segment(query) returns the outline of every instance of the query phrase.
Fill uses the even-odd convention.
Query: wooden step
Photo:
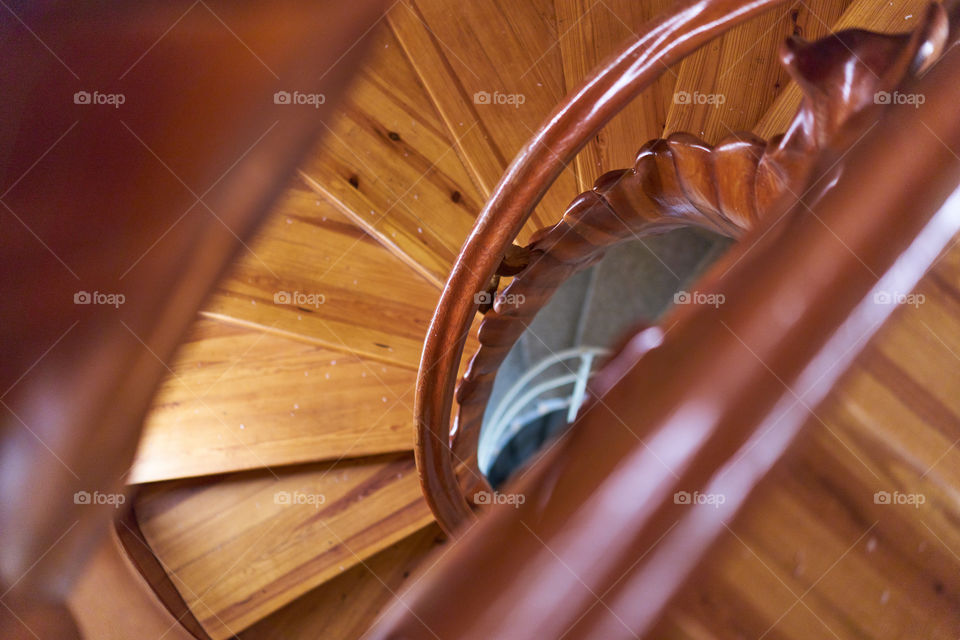
[[[424,335],[440,291],[341,214],[337,209],[298,180],[292,183],[247,251],[242,254],[205,309],[206,314],[304,340],[371,359],[416,369]]]
[[[845,29],[858,28],[879,32],[897,33],[911,30],[916,24],[910,20],[919,19],[929,2],[925,0],[889,0],[878,8],[878,4],[870,0],[856,0],[850,2],[839,18],[831,24],[830,33]],[[799,107],[802,95],[795,82],[790,81],[779,94],[752,129],[755,133],[765,138],[784,132]]]
[[[412,450],[414,437],[412,419],[416,373],[408,368],[378,362],[238,325],[203,318],[196,323],[171,368],[148,417],[128,482],[138,483],[302,463]]]
[[[458,155],[453,139],[434,109],[428,95],[386,23],[367,37],[375,40],[370,57],[356,75],[348,97],[329,126],[324,141],[301,170],[309,184],[414,269],[438,287],[444,283],[454,259],[472,227],[484,199],[477,190]]]
[[[671,4],[670,0],[638,3],[632,0],[606,0],[601,3],[590,0],[555,0],[559,34],[559,48],[562,58],[566,91],[571,91],[610,55],[619,49],[642,25],[667,9]],[[676,73],[669,70],[617,115],[578,155],[575,162],[580,191],[589,190],[599,176],[611,170],[633,167],[639,147],[648,140],[660,137],[669,110],[672,104]]]
[[[530,0],[512,3],[460,3],[454,12],[445,0],[399,0],[388,14],[388,21],[428,91],[483,197],[489,197],[508,165],[554,109],[566,93],[560,52],[557,45],[559,36],[553,0]],[[557,221],[578,191],[576,176],[572,166],[563,173],[535,211],[520,237],[522,244],[532,231]],[[500,105],[493,102],[500,96],[523,96],[516,99],[505,97]]]
[[[328,638],[340,640],[354,640],[360,638],[389,608],[404,605],[399,597],[401,591],[418,582],[422,577],[421,571],[428,570],[436,558],[429,555],[431,551],[446,544],[446,540],[436,524],[431,524],[311,591],[239,634],[239,640],[283,640],[315,638]],[[430,637],[430,630],[424,629],[425,636]]]
[[[134,507],[143,534],[190,609],[214,640],[230,637],[334,577],[430,523],[433,519],[421,494],[412,455],[391,455],[292,468],[258,471],[217,477],[144,485]]]
[[[664,130],[665,135],[677,131],[689,132],[713,144],[733,132],[751,129],[774,101],[781,88],[787,85],[789,77],[779,60],[779,46],[791,35],[798,34],[809,40],[825,36],[850,0],[815,0],[799,4],[776,7],[745,23],[734,28],[685,59],[679,66],[675,88],[677,99],[673,101]],[[691,97],[689,102],[682,101],[680,96]],[[710,99],[698,101],[697,96]]]

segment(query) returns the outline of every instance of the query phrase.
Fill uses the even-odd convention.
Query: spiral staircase
[[[132,513],[116,525],[132,554],[140,553],[153,587],[185,628],[201,639],[357,638],[391,607],[405,607],[401,590],[427,577],[447,545],[421,493],[414,461],[413,398],[423,338],[447,274],[480,209],[513,157],[562,97],[637,27],[669,4],[664,0],[536,0],[456,4],[438,0],[399,0],[368,34],[371,54],[356,72],[346,102],[325,128],[324,140],[297,172],[263,226],[197,318],[154,402],[127,482],[133,486]],[[956,441],[960,436],[960,249],[946,254],[919,286],[926,303],[900,309],[819,413],[810,439],[775,468],[701,572],[665,614],[655,635],[666,638],[955,638],[960,624],[960,501]],[[732,132],[749,129],[764,137],[782,131],[796,109],[800,93],[776,60],[775,49],[790,34],[812,39],[845,27],[904,32],[926,4],[918,0],[817,0],[771,11],[724,35],[665,75],[598,135],[556,181],[521,233],[518,244],[557,219],[573,197],[606,171],[631,166],[640,143],[682,129],[713,143]],[[96,638],[137,638],[136,620],[91,620],[86,603],[97,595],[96,576],[85,576],[70,604],[82,627]],[[911,489],[928,497],[917,509],[878,504],[871,511],[848,496],[863,487]],[[719,105],[677,96],[723,95]],[[464,353],[478,347],[472,335]]]

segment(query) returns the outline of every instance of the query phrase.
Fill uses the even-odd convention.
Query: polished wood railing
[[[713,147],[689,134],[675,133],[665,140],[652,140],[641,148],[635,167],[602,175],[592,189],[576,198],[556,225],[538,231],[525,248],[510,243],[560,169],[598,129],[669,64],[773,2],[747,4],[718,0],[693,4],[679,3],[670,13],[647,26],[640,36],[604,65],[562,104],[511,165],[460,253],[431,324],[422,356],[415,409],[418,430],[417,457],[424,492],[441,526],[453,533],[472,517],[471,500],[477,489],[489,490],[478,468],[476,454],[481,423],[498,368],[531,320],[567,278],[600,259],[605,251],[617,242],[694,225],[737,238],[764,219],[775,216],[810,190],[818,194],[831,182],[824,176],[811,180],[814,164],[823,153],[843,154],[876,123],[877,95],[894,94],[907,80],[922,74],[942,55],[948,39],[948,14],[940,4],[932,3],[912,33],[889,35],[851,29],[808,44],[794,37],[782,49],[781,60],[804,93],[804,100],[786,133],[765,142],[748,133],[733,134]],[[495,304],[486,313],[478,332],[480,345],[455,393],[459,410],[452,434],[449,426],[455,376],[469,322],[477,306],[473,293],[485,290],[493,300],[524,300],[524,304]],[[510,284],[498,293],[499,276],[514,276]]]
[[[172,353],[202,303],[323,129],[322,120],[334,108],[365,47],[357,41],[381,17],[385,1],[324,2],[198,3],[187,9],[162,2],[14,3],[0,7],[0,82],[4,97],[0,106],[0,257],[3,351],[0,379],[0,638],[34,638],[29,626],[51,638],[78,637],[63,601],[77,575],[108,533],[117,500],[96,505],[77,496],[122,496],[146,411]],[[277,103],[276,91],[322,92],[327,98],[321,108]],[[101,593],[102,616],[139,615],[143,608],[120,612],[124,591]],[[115,545],[97,555],[113,568],[125,566]],[[88,304],[96,294],[115,305]]]
[[[590,638],[645,637],[672,596],[687,580],[755,486],[796,437],[803,423],[896,306],[877,301],[878,292],[909,292],[960,228],[960,118],[960,49],[948,48],[941,60],[920,79],[909,79],[899,90],[926,98],[922,104],[873,105],[861,115],[869,124],[861,138],[844,152],[828,148],[817,157],[812,176],[826,176],[831,189],[805,193],[781,214],[761,220],[696,286],[701,292],[725,296],[723,304],[678,306],[665,321],[673,327],[667,336],[655,328],[638,333],[601,373],[595,401],[565,436],[503,492],[523,495],[525,499],[497,507],[466,531],[423,580],[401,597],[403,604],[369,634],[370,638]],[[674,498],[680,492],[725,495],[724,503],[685,503]]]
[[[568,96],[513,161],[481,213],[454,264],[429,327],[421,357],[414,408],[417,438],[416,455],[423,491],[432,510],[443,528],[451,533],[474,516],[460,487],[455,466],[465,468],[473,482],[481,482],[470,459],[454,461],[451,448],[450,419],[457,373],[469,327],[478,308],[474,293],[485,291],[532,210],[562,170],[578,152],[625,105],[660,76],[670,66],[731,27],[775,5],[783,0],[757,0],[749,3],[738,0],[680,0],[671,11],[641,28],[639,37],[605,62],[597,73]]]

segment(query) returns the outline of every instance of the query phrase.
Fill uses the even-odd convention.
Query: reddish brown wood
[[[175,640],[189,640],[206,639],[206,634],[196,635],[188,630],[189,623],[168,609],[155,590],[155,583],[148,582],[128,554],[117,529],[113,529],[101,543],[74,586],[68,598],[69,606],[85,640],[129,640],[133,638],[161,638]],[[43,640],[62,637],[40,635]]]
[[[18,3],[0,8],[0,88],[0,271],[4,287],[0,302],[3,349],[0,367],[0,587],[5,602],[58,602],[106,531],[115,511],[112,503],[95,506],[74,500],[74,493],[121,494],[150,398],[177,343],[207,294],[256,225],[304,152],[310,148],[365,48],[356,41],[379,16],[385,1],[243,4],[214,1],[185,6],[163,3]],[[321,108],[275,101],[276,91],[324,94]],[[124,296],[123,304],[85,304],[94,293]]]
[[[474,517],[459,487],[450,448],[450,417],[457,372],[469,326],[479,305],[473,294],[486,290],[506,251],[549,186],[580,148],[632,99],[675,62],[734,25],[778,4],[781,0],[756,0],[747,4],[736,0],[680,0],[672,10],[642,28],[637,39],[628,43],[577,90],[571,93],[512,162],[478,219],[451,272],[430,325],[421,358],[414,409],[417,430],[416,455],[425,496],[442,527],[449,532]]]
[[[125,510],[113,525],[117,548],[129,561],[139,574],[145,584],[149,585],[159,602],[187,633],[198,640],[211,640],[194,614],[189,608],[161,563],[154,553],[142,532],[134,509],[135,499],[130,500],[130,508]],[[88,567],[87,571],[97,571]]]
[[[686,226],[697,226],[737,238],[785,202],[792,202],[805,193],[817,154],[829,149],[840,155],[875,123],[859,116],[874,105],[877,92],[893,93],[904,81],[926,70],[942,54],[947,42],[947,15],[941,6],[933,3],[912,33],[892,35],[850,29],[809,43],[793,37],[782,46],[781,61],[804,91],[804,100],[786,133],[766,142],[748,133],[733,134],[713,147],[689,134],[675,133],[668,138],[649,141],[641,148],[634,168],[607,173],[573,202],[557,225],[538,231],[526,248],[525,265],[500,295],[500,300],[524,300],[523,304],[495,304],[482,320],[478,335],[480,345],[458,387],[455,398],[459,404],[453,447],[455,459],[469,462],[477,475],[476,451],[482,419],[498,368],[528,325],[566,279],[602,258],[606,250],[617,243]],[[474,492],[472,485],[463,490],[468,501]]]
[[[895,306],[876,299],[879,291],[910,291],[960,227],[960,121],[955,116],[960,97],[960,50],[953,48],[920,80],[901,87],[904,92],[925,95],[924,104],[868,108],[862,117],[877,122],[848,153],[833,188],[821,197],[808,193],[783,216],[770,217],[749,233],[698,285],[698,290],[725,295],[726,304],[679,306],[667,320],[673,327],[660,344],[638,359],[629,349],[613,361],[623,377],[607,376],[596,389],[604,401],[593,404],[559,444],[538,460],[520,481],[504,490],[525,495],[523,504],[498,507],[467,532],[435,569],[435,575],[403,596],[407,606],[371,632],[370,638],[412,637],[424,624],[438,637],[584,638],[643,637],[761,478],[786,449],[816,406]],[[724,504],[675,504],[677,490],[725,494]],[[829,150],[819,159],[813,175],[829,175],[840,158]]]

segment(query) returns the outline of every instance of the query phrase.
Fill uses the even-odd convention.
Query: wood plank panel
[[[671,6],[669,0],[641,3],[628,0],[555,0],[566,91],[572,91],[594,68],[631,38],[641,26]],[[579,190],[584,191],[591,188],[595,180],[605,172],[633,166],[637,152],[643,142],[660,136],[666,122],[667,113],[671,105],[676,76],[672,69],[665,74],[609,123],[576,157],[576,166]]]
[[[427,525],[432,518],[420,491],[412,455],[362,459],[282,470],[252,472],[209,479],[145,485],[134,506],[144,535],[192,611],[213,639],[227,638],[362,561]]]
[[[439,294],[437,289],[341,214],[332,205],[297,181],[292,184],[247,251],[242,255],[205,308],[207,314],[381,361],[416,370],[423,338]],[[291,305],[275,301],[276,294],[299,294],[314,296]]]
[[[431,96],[475,181],[479,185],[483,198],[489,196],[509,163],[522,148],[564,96],[565,88],[553,0],[530,0],[516,4],[499,0],[480,3],[460,3],[454,12],[444,0],[400,0],[388,15],[388,20]],[[520,236],[523,243],[531,232],[557,220],[577,193],[577,183],[574,169],[570,166],[560,177],[536,210]],[[522,104],[517,100],[495,104],[499,96],[522,96]]]
[[[414,434],[411,420],[416,373],[409,369],[370,360],[249,328],[208,319],[198,321],[180,351],[148,417],[128,483],[138,483],[391,452],[412,450]]]
[[[815,39],[827,33],[846,5],[846,0],[817,0],[777,7],[746,23],[735,28],[684,60],[677,72],[675,99],[668,115],[664,135],[677,131],[689,132],[713,144],[733,132],[751,129],[769,107],[782,87],[786,86],[789,78],[779,61],[778,48],[789,35],[797,34],[809,39]]]
[[[371,57],[359,71],[345,103],[327,129],[327,136],[301,170],[309,185],[337,205],[339,209],[437,287],[443,284],[458,250],[471,229],[483,199],[460,160],[449,133],[433,107],[430,98],[386,23],[367,36],[376,40]]]
[[[853,28],[860,28],[880,32],[902,32],[910,29],[916,24],[911,24],[912,19],[918,19],[928,2],[924,0],[893,0],[880,4],[871,0],[853,0],[836,22],[831,23],[830,32]],[[795,82],[790,81],[772,103],[753,128],[754,132],[765,138],[784,132],[799,107],[802,95]]]
[[[960,622],[960,436],[960,280],[956,275],[960,249],[954,246],[910,295],[817,412],[802,439],[769,476],[699,572],[696,583],[688,586],[660,624],[659,635],[674,638],[727,638],[760,637],[799,640],[813,637],[860,638],[955,638]]]
[[[437,524],[433,524],[388,548],[310,592],[241,633],[240,640],[285,640],[301,638],[328,638],[340,640],[354,640],[360,638],[373,623],[392,606],[403,606],[397,602],[397,594],[419,579],[419,575],[410,576],[419,570],[428,569],[432,559],[428,554],[446,542]],[[424,629],[425,637],[430,637],[428,630]]]

